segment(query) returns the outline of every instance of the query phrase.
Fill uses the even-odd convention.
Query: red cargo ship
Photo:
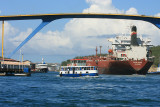
[[[98,66],[98,70],[99,74],[107,74],[126,75],[137,74],[141,74],[145,75],[146,74],[153,63],[154,58],[151,55],[150,47],[153,46],[150,44],[151,40],[147,38],[145,39],[144,39],[141,37],[137,37],[137,31],[136,26],[132,26],[131,31],[131,36],[126,36],[121,35],[114,38],[108,39],[108,41],[112,42],[112,49],[109,49],[108,52],[109,54],[106,56],[105,57],[97,56],[97,47],[96,50],[96,56],[92,57],[88,57],[84,59],[72,59],[72,64],[76,65],[84,63],[88,66]]]
[[[116,58],[111,58],[107,57],[109,58],[98,58],[94,60],[87,60],[86,63],[87,66],[92,66],[90,65],[98,66],[98,70],[99,74],[109,74],[124,75],[138,74],[142,74],[144,75],[146,74],[153,63],[153,61],[149,61],[144,59],[140,60],[116,60]]]

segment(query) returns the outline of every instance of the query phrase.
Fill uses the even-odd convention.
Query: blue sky
[[[82,56],[86,55],[95,54],[95,47],[102,45],[103,47],[101,52],[106,53],[109,47],[110,43],[107,42],[104,35],[112,35],[120,33],[125,33],[125,27],[134,24],[138,26],[140,30],[138,30],[140,34],[148,35],[148,37],[152,39],[152,43],[155,45],[160,45],[156,38],[160,35],[159,30],[154,26],[145,22],[134,21],[110,20],[105,20],[73,19],[60,19],[62,20],[57,20],[53,22],[48,25],[43,29],[30,41],[23,47],[22,46],[22,51],[24,55],[24,60],[30,60],[33,62],[41,62],[41,58],[44,58],[46,62],[60,62],[64,60],[72,58],[76,56]],[[0,4],[0,15],[9,15],[32,14],[36,14],[59,13],[82,13],[88,12],[93,13],[91,12],[98,13],[112,13],[133,14],[140,14],[145,15],[160,16],[160,9],[159,5],[160,1],[158,0],[97,0],[24,0],[26,1],[18,0],[2,0]],[[11,21],[5,22],[5,57],[16,48],[20,42],[21,42],[40,24],[41,20],[29,20],[25,21]],[[19,51],[12,58],[19,60]],[[87,38],[91,36],[94,38]]]

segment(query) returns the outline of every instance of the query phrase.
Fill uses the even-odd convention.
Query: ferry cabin
[[[61,70],[59,74],[61,75],[59,76],[73,77],[88,76],[98,76],[98,71],[96,66],[61,66]]]

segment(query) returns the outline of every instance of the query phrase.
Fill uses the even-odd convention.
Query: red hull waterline
[[[141,61],[125,61],[109,60],[110,61],[104,60],[97,61],[89,60],[91,61],[87,61],[87,65],[94,66],[92,65],[97,66],[98,66],[99,75],[100,74],[107,74],[122,75],[127,75],[138,74],[143,75],[147,74],[147,73],[149,69],[153,63],[153,61],[139,60]]]

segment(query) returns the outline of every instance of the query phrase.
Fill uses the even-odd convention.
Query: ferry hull
[[[98,76],[98,73],[90,73],[88,74],[60,74],[61,77],[79,77],[92,76]]]

